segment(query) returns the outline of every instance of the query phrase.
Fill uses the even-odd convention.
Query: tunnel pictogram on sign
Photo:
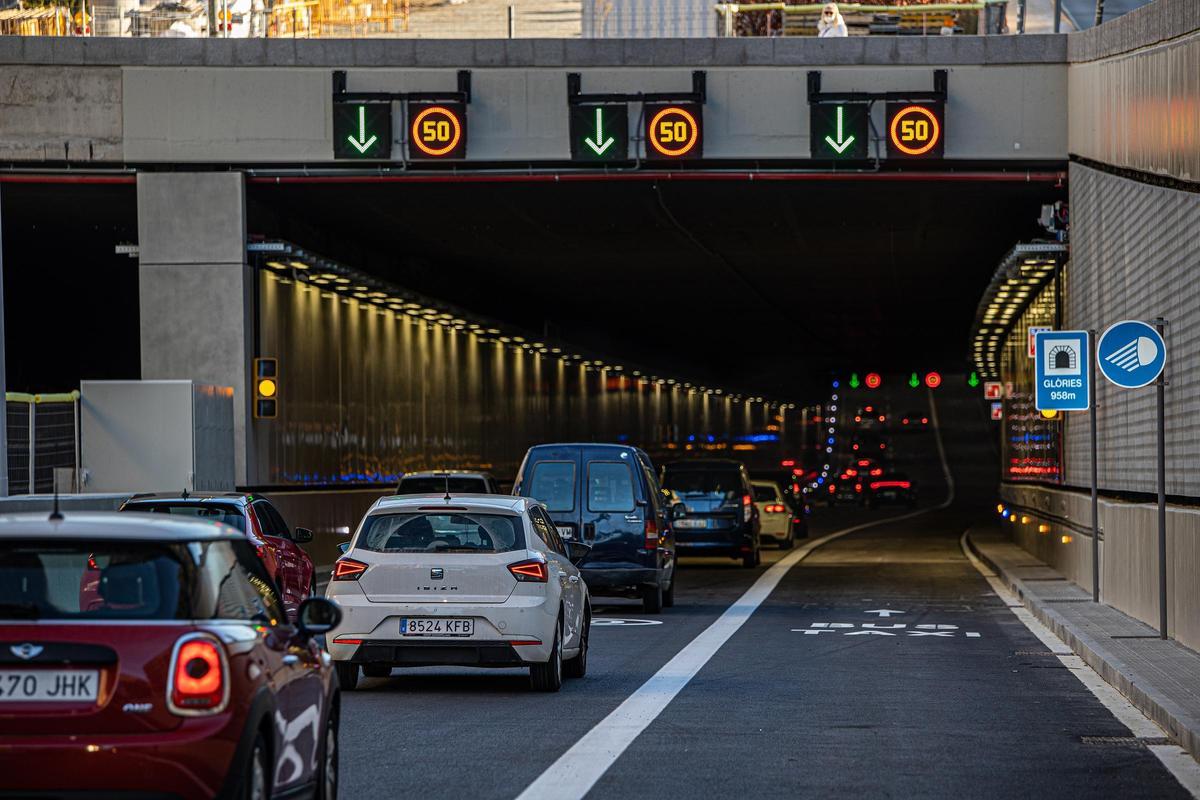
[[[465,105],[461,103],[410,103],[408,105],[408,149],[410,158],[416,160],[448,160],[465,158],[467,146],[467,131]]]
[[[943,103],[888,103],[887,108],[887,151],[889,159],[940,158],[944,156],[945,125]]]
[[[653,160],[669,160],[698,158],[702,155],[703,143],[702,120],[702,106],[697,103],[680,103],[676,104],[646,104],[644,108],[646,148],[646,158]]]

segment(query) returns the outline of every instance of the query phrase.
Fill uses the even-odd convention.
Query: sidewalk
[[[1091,595],[1054,570],[1011,542],[1001,528],[993,524],[979,526],[967,532],[967,541],[973,552],[993,569],[1025,606],[1110,684],[1119,690],[1130,702],[1169,733],[1194,758],[1200,761],[1200,654],[1173,641],[1160,639],[1156,630],[1104,604],[1093,603]]]

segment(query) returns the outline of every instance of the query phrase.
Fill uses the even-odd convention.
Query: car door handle
[[[595,523],[590,522],[584,524],[583,528],[584,538],[587,540],[595,540]]]
[[[298,655],[292,654],[287,654],[282,657],[282,661],[283,665],[288,666],[294,666],[299,663],[300,659]]]

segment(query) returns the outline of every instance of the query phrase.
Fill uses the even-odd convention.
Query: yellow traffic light
[[[278,396],[279,392],[278,375],[278,363],[276,358],[255,358],[254,363],[254,417],[258,419],[274,419],[278,413]]]

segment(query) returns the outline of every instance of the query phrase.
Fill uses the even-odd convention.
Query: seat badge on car
[[[44,647],[27,642],[17,645],[10,646],[10,650],[15,656],[24,660],[30,660],[38,656],[44,651]]]
[[[444,577],[444,572],[442,568],[435,568],[430,569],[430,580],[442,580]]]
[[[124,704],[122,710],[126,713],[144,714],[152,710],[152,703],[131,703],[133,702]]]

